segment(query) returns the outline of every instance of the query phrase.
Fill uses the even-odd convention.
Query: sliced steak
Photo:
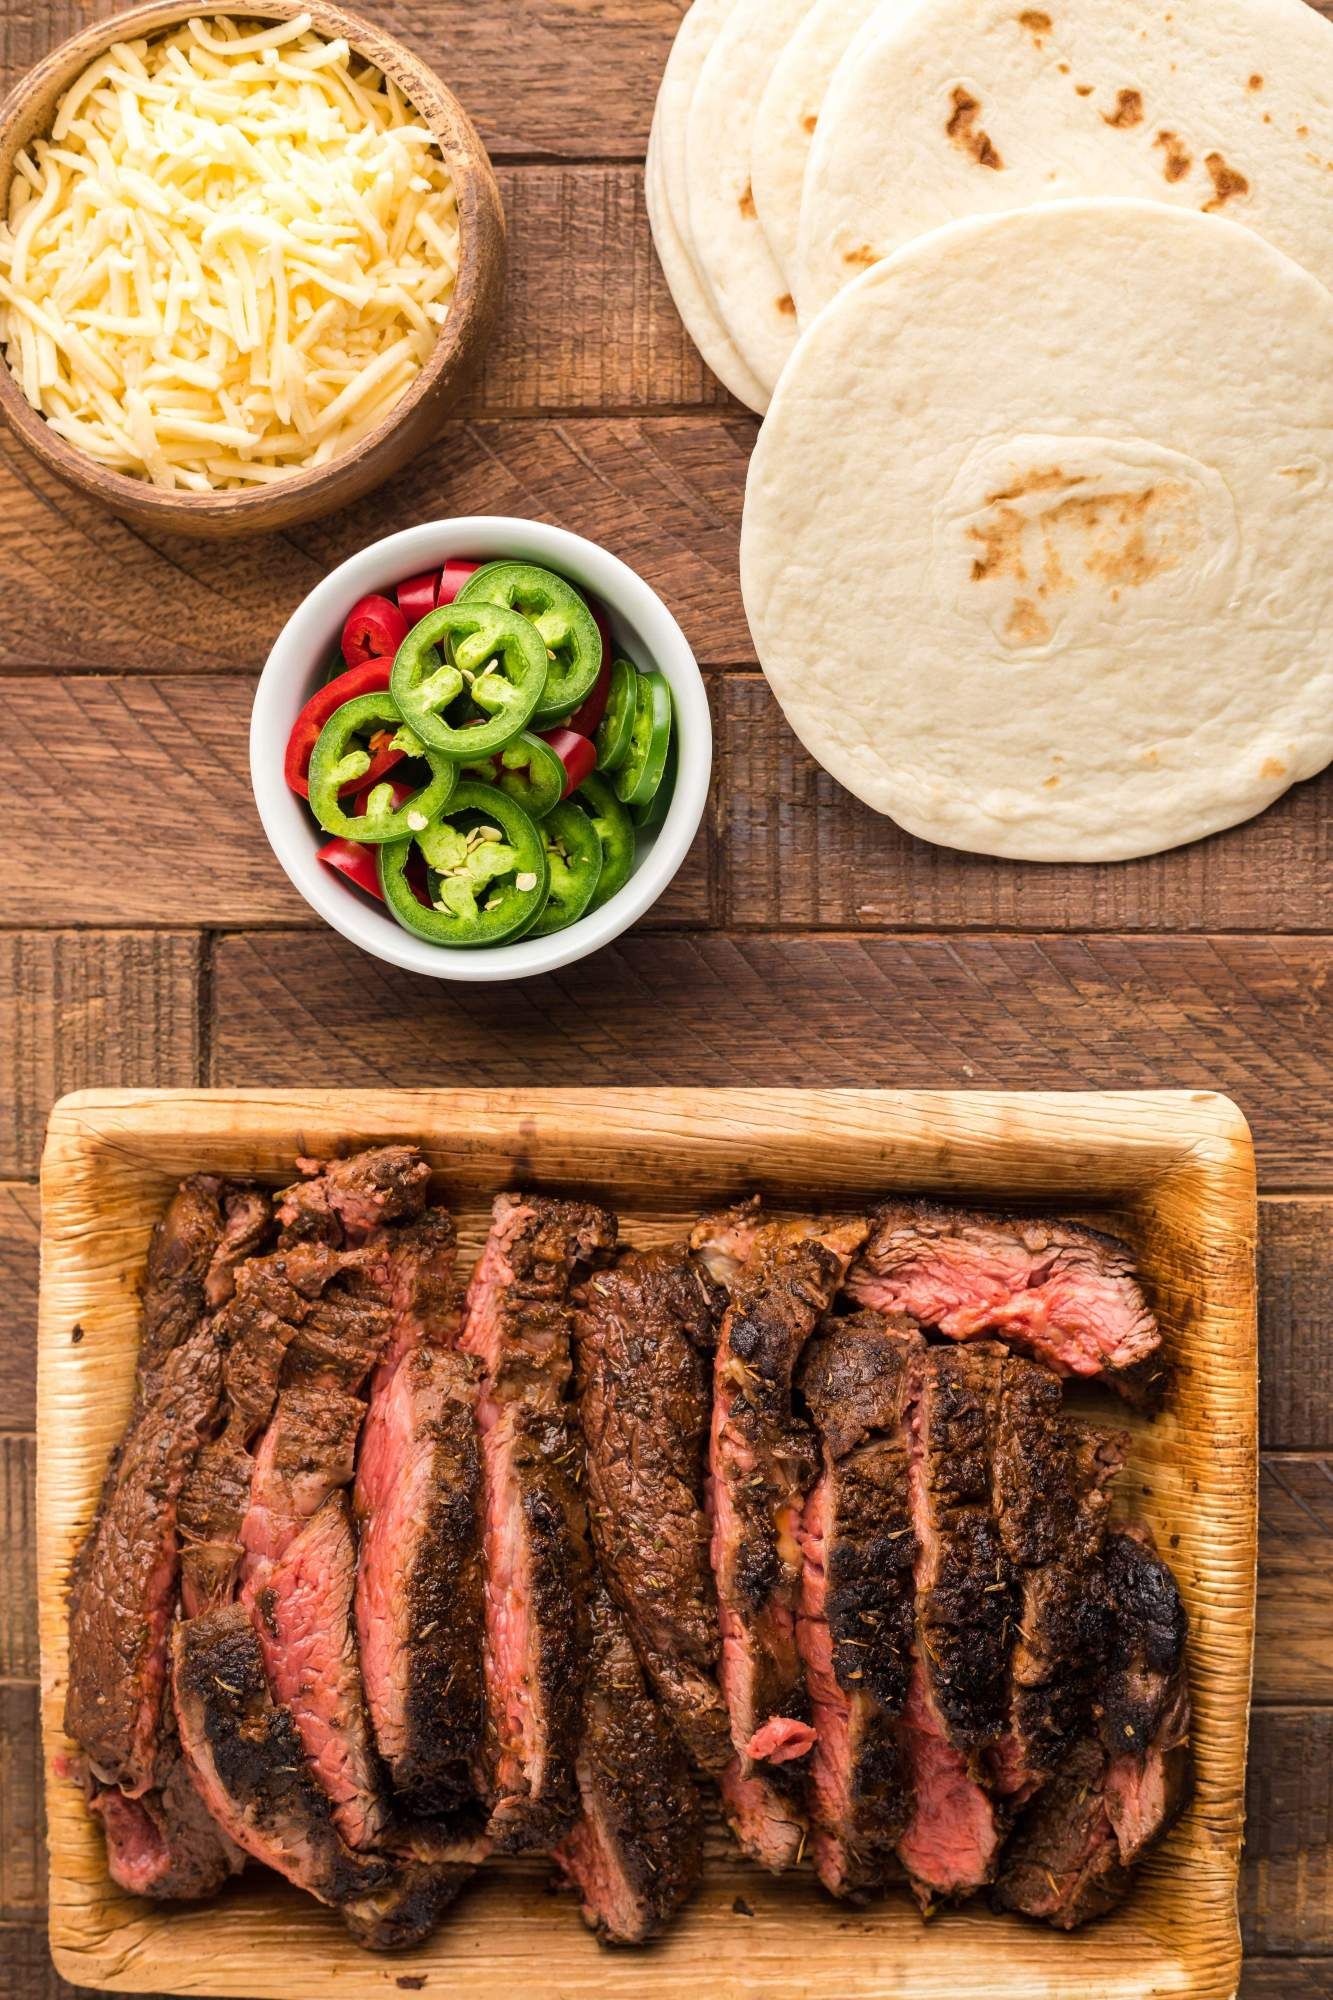
[[[765,1866],[778,1870],[794,1862],[804,1836],[802,1799],[809,1752],[815,1740],[809,1696],[796,1636],[796,1616],[803,1562],[798,1536],[805,1500],[819,1468],[813,1431],[793,1407],[793,1376],[806,1343],[832,1303],[865,1225],[807,1222],[769,1224],[757,1232],[721,1328],[717,1349],[710,1444],[711,1546],[722,1643],[720,1682],[728,1708],[734,1755],[721,1784],[729,1818],[742,1848]]]
[[[577,1761],[579,1815],[555,1851],[555,1859],[580,1895],[584,1919],[605,1944],[639,1945],[660,1933],[694,1890],[702,1872],[703,1828],[701,1803],[680,1744],[649,1693],[635,1650],[617,1611],[600,1584],[593,1587],[590,1609],[592,1640],[585,1697],[583,1733]]]
[[[810,1766],[811,1855],[820,1881],[835,1896],[860,1897],[881,1889],[898,1874],[895,1850],[911,1815],[911,1792],[900,1726],[911,1673],[916,1545],[909,1504],[906,1419],[915,1363],[924,1344],[912,1322],[864,1311],[847,1319],[828,1319],[803,1356],[797,1382],[820,1436],[822,1471],[806,1503],[800,1539],[804,1557],[798,1630],[817,1735]]]
[[[367,1241],[383,1224],[413,1220],[423,1212],[429,1189],[430,1169],[415,1147],[393,1145],[363,1152],[352,1157],[323,1163],[303,1158],[296,1163],[305,1178],[278,1196],[276,1206],[284,1246],[306,1240],[339,1246]]]
[[[1187,1619],[1174,1576],[1155,1551],[1149,1530],[1137,1524],[1107,1537],[1103,1562],[1110,1640],[1109,1665],[1103,1687],[1098,1733],[1107,1753],[1106,1802],[1123,1861],[1131,1863],[1175,1822],[1192,1791],[1192,1761],[1189,1748],[1190,1716],[1186,1657]]]
[[[1001,1739],[1009,1720],[1009,1645],[1015,1610],[1013,1585],[993,1507],[992,1465],[1005,1352],[991,1342],[965,1349],[928,1349],[916,1362],[908,1488],[917,1543],[915,1652],[905,1714],[905,1740],[914,1789],[913,1813],[897,1850],[920,1902],[969,1894],[993,1878],[1004,1828],[983,1780],[981,1752]]]
[[[1128,1441],[1123,1433],[1106,1434],[1065,1416],[1060,1385],[1047,1369],[1012,1356],[1004,1366],[994,1458],[995,1502],[1002,1544],[1015,1574],[1020,1602],[1011,1658],[1012,1687],[1009,1730],[989,1755],[994,1787],[1016,1806],[1032,1796],[1065,1759],[1088,1727],[1095,1671],[1104,1654],[1104,1604],[1098,1565],[1105,1530],[1110,1484],[1123,1464]]]
[[[387,1789],[372,1739],[353,1624],[357,1553],[346,1495],[335,1492],[280,1552],[260,1565],[242,1593],[258,1634],[267,1681],[275,1702],[284,1705],[294,1721],[310,1767],[331,1804],[335,1825],[348,1846],[357,1850],[381,1848],[389,1837],[391,1818]]]
[[[486,1570],[485,1631],[488,1760],[492,1807],[489,1833],[501,1853],[553,1844],[569,1823],[576,1806],[575,1762],[580,1734],[582,1682],[586,1656],[586,1517],[580,1485],[581,1454],[567,1401],[571,1375],[569,1292],[576,1271],[608,1255],[615,1245],[616,1219],[600,1208],[540,1196],[500,1195],[494,1204],[492,1226],[469,1288],[460,1343],[486,1370],[477,1412],[482,1444]]]
[[[132,1799],[120,1790],[90,1779],[89,1808],[102,1822],[111,1879],[128,1893],[161,1900],[198,1900],[214,1895],[228,1877],[244,1868],[246,1856],[213,1821],[175,1744],[173,1724],[169,1772],[161,1788]]]
[[[244,1606],[229,1605],[177,1626],[174,1639],[174,1684],[182,1744],[205,1804],[231,1841],[321,1901],[339,1909],[359,1941],[385,1950],[420,1941],[457,1888],[457,1870],[428,1870],[352,1851],[340,1837],[329,1799],[311,1775],[291,1713],[270,1695],[256,1633]]]
[[[1131,1887],[1131,1873],[1123,1863],[1104,1797],[1105,1754],[1097,1743],[1087,1739],[1076,1746],[1060,1770],[1025,1811],[1005,1851],[1004,1863],[992,1896],[995,1907],[1041,1919],[1062,1930],[1070,1930],[1117,1907]]]
[[[879,1209],[868,1244],[849,1275],[849,1288],[859,1303],[901,1312],[959,1342],[990,1334],[1047,1365],[1058,1374],[1103,1377],[1131,1401],[1148,1402],[1159,1397],[1164,1381],[1158,1324],[1136,1279],[1131,1252],[1123,1242],[1073,1222],[942,1207],[925,1201],[894,1200]]]
[[[276,1561],[334,1491],[350,1485],[354,1475],[357,1443],[366,1408],[361,1399],[337,1388],[303,1383],[281,1390],[271,1421],[253,1457],[248,1511],[242,1524],[243,1573],[248,1579],[267,1562]]]
[[[692,1230],[688,1247],[698,1257],[713,1280],[729,1290],[737,1283],[753,1249],[755,1238],[761,1225],[761,1205],[759,1196],[751,1196],[726,1210],[713,1212],[701,1217]]]
[[[354,1496],[361,1541],[354,1607],[361,1662],[376,1741],[404,1808],[420,1814],[454,1815],[475,1797],[480,1762],[484,1708],[482,1664],[483,1587],[480,1522],[480,1466],[475,1413],[480,1367],[472,1357],[420,1344],[377,1380],[362,1442]]]
[[[713,1349],[726,1296],[684,1248],[624,1253],[613,1269],[595,1275],[582,1290],[573,1323],[578,1411],[584,1438],[590,1522],[600,1568],[669,1719],[700,1768],[718,1773],[731,1759],[730,1727],[715,1675],[720,1647],[705,1501]]]

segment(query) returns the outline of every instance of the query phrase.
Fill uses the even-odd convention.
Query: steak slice
[[[761,1199],[756,1194],[725,1210],[712,1212],[700,1218],[693,1228],[689,1240],[689,1248],[700,1260],[711,1278],[728,1290],[736,1285],[750,1256],[761,1222]]]
[[[849,1288],[859,1303],[901,1312],[959,1342],[990,1334],[1064,1375],[1103,1377],[1130,1401],[1145,1403],[1159,1398],[1165,1377],[1157,1322],[1135,1277],[1132,1255],[1124,1243],[1074,1222],[942,1207],[925,1201],[894,1200],[879,1209],[868,1244],[849,1275]]]
[[[325,1162],[301,1158],[296,1163],[305,1178],[277,1197],[276,1208],[284,1247],[299,1242],[321,1242],[337,1247],[364,1242],[386,1223],[409,1221],[421,1215],[429,1192],[430,1169],[414,1146],[394,1145],[365,1151],[349,1158]]]
[[[1002,1544],[1017,1577],[1019,1612],[1011,1660],[1012,1686],[1009,1730],[989,1755],[994,1787],[1015,1805],[1026,1801],[1060,1767],[1088,1727],[1094,1672],[1104,1653],[1104,1604],[1097,1564],[1105,1530],[1110,1484],[1123,1464],[1128,1441],[1123,1433],[1106,1434],[1064,1416],[1061,1386],[1046,1368],[1013,1357],[1004,1365],[994,1459],[995,1499]]]
[[[1188,1744],[1190,1717],[1185,1658],[1186,1620],[1174,1578],[1155,1553],[1147,1529],[1135,1524],[1106,1536],[1096,1582],[1102,1618],[1096,1657],[1104,1670],[1093,1725],[1020,1820],[995,1891],[996,1906],[1045,1920],[1060,1929],[1071,1929],[1115,1907],[1130,1889],[1132,1865],[1175,1821],[1191,1796],[1192,1770]]]
[[[484,1504],[487,1755],[492,1806],[488,1832],[500,1853],[551,1845],[567,1827],[577,1806],[575,1766],[580,1733],[583,1672],[588,1649],[586,1616],[587,1524],[580,1484],[581,1454],[567,1401],[571,1375],[569,1294],[575,1271],[607,1256],[615,1248],[616,1219],[600,1208],[545,1197],[501,1194],[494,1204],[491,1230],[469,1286],[460,1343],[486,1370],[477,1410],[481,1436]]]
[[[820,1436],[823,1468],[806,1504],[800,1537],[804,1560],[797,1632],[811,1696],[817,1737],[810,1768],[811,1851],[816,1873],[830,1894],[858,1898],[883,1888],[897,1873],[895,1850],[911,1815],[911,1794],[900,1726],[911,1672],[916,1546],[908,1498],[907,1406],[923,1339],[910,1321],[866,1311],[846,1319],[828,1319],[803,1356],[797,1382]]]
[[[281,1391],[270,1423],[253,1457],[248,1511],[242,1524],[243,1574],[247,1579],[278,1558],[336,1490],[350,1485],[354,1475],[357,1443],[366,1408],[361,1399],[340,1389],[301,1383]]]
[[[624,1253],[614,1268],[594,1276],[582,1290],[573,1323],[577,1400],[584,1441],[591,1531],[601,1571],[670,1722],[700,1768],[720,1772],[731,1759],[730,1727],[715,1675],[720,1647],[705,1502],[712,1352],[726,1296],[681,1245],[670,1249]]]
[[[175,1742],[173,1718],[170,1747],[163,1756],[170,1769],[161,1787],[133,1799],[116,1787],[106,1787],[91,1778],[88,1804],[92,1813],[101,1820],[106,1843],[109,1872],[113,1881],[127,1893],[162,1900],[197,1900],[212,1896],[230,1876],[244,1868],[246,1857],[213,1821],[199,1794]]]
[[[113,1816],[130,1840],[131,1815],[119,1814],[103,1788],[112,1784],[139,1798],[169,1782],[176,1755],[168,1699],[168,1630],[178,1590],[177,1519],[181,1495],[197,1455],[217,1420],[222,1391],[222,1342],[210,1317],[211,1303],[227,1291],[234,1256],[269,1228],[269,1206],[258,1190],[202,1175],[182,1183],[153,1232],[147,1260],[134,1400],[126,1429],[109,1461],[95,1518],[70,1570],[70,1670],[64,1726],[85,1753],[108,1827]],[[164,1818],[169,1809],[159,1803],[143,1811]],[[141,1827],[140,1855],[149,1852],[148,1833]]]
[[[402,1805],[414,1813],[452,1816],[476,1797],[484,1712],[482,1661],[483,1579],[480,1527],[480,1464],[475,1419],[479,1366],[471,1357],[421,1344],[377,1378],[362,1443],[355,1490],[355,1509],[361,1535],[354,1607],[361,1663],[376,1741]]]
[[[639,1945],[660,1934],[696,1887],[702,1871],[703,1831],[701,1803],[680,1744],[649,1693],[634,1647],[605,1589],[596,1583],[589,1603],[592,1640],[585,1697],[583,1733],[577,1760],[580,1813],[555,1850],[555,1859],[581,1897],[583,1918],[605,1944]]]
[[[276,1703],[284,1705],[295,1723],[309,1766],[330,1802],[336,1827],[350,1849],[376,1849],[389,1838],[391,1816],[385,1781],[372,1740],[353,1625],[356,1547],[346,1495],[335,1492],[279,1553],[261,1563],[242,1595],[255,1624],[268,1685]]]
[[[905,1714],[907,1751],[914,1789],[913,1812],[897,1850],[923,1908],[939,1897],[967,1895],[993,1878],[1004,1828],[982,1780],[981,1751],[1004,1735],[1009,1713],[1009,1641],[1015,1609],[1011,1576],[993,1509],[992,1461],[1005,1351],[991,1342],[961,1349],[929,1348],[915,1363],[908,1488],[917,1543],[915,1651]]]
[[[724,1804],[743,1850],[777,1871],[794,1863],[804,1838],[802,1799],[809,1751],[815,1740],[809,1696],[796,1636],[796,1616],[803,1562],[798,1536],[805,1499],[818,1471],[814,1434],[793,1406],[793,1375],[807,1341],[832,1303],[865,1225],[809,1221],[769,1224],[758,1231],[722,1323],[717,1350],[710,1445],[711,1545],[722,1645],[719,1679],[728,1708],[734,1756],[722,1780]]]
[[[426,1868],[353,1852],[338,1834],[330,1801],[309,1771],[292,1715],[270,1695],[256,1633],[245,1608],[236,1603],[176,1626],[174,1641],[174,1684],[182,1744],[205,1804],[229,1839],[319,1900],[340,1910],[358,1941],[385,1950],[419,1942],[457,1890],[458,1870]]]

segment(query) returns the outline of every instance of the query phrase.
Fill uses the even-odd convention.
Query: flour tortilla
[[[1032,9],[1014,0],[921,0],[905,14],[900,0],[887,0],[846,53],[830,87],[807,164],[794,283],[802,325],[873,259],[954,218],[1086,195],[1132,195],[1219,213],[1262,234],[1330,285],[1333,279],[1333,27],[1302,0],[1050,0]]]
[[[732,394],[761,415],[766,408],[769,394],[740,355],[714,308],[688,240],[688,197],[685,172],[685,119],[704,59],[736,0],[695,0],[676,36],[659,91],[649,141],[645,175],[645,197],[658,257],[681,320],[706,364]]]
[[[689,232],[699,266],[717,312],[749,367],[770,392],[797,339],[796,311],[787,282],[764,233],[755,203],[751,172],[751,143],[757,106],[778,56],[808,11],[813,0],[736,0],[704,63],[692,98],[686,128],[685,166],[689,204]]]
[[[1258,236],[1228,221],[1153,203],[1111,199],[1050,205],[951,225],[915,242],[847,287],[803,337],[775,397],[751,463],[740,546],[744,601],[762,666],[798,737],[842,785],[916,835],[957,848],[1028,860],[1093,862],[1157,852],[1248,818],[1333,757],[1333,294]]]
[[[881,0],[817,0],[775,63],[755,116],[751,161],[754,198],[763,230],[791,289],[795,283],[798,225],[805,169],[824,98],[839,61],[870,15],[878,9]],[[901,8],[907,0],[892,0]]]

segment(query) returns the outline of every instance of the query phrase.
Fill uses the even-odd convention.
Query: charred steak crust
[[[299,1242],[323,1242],[337,1247],[365,1241],[384,1224],[413,1220],[422,1213],[429,1191],[430,1169],[415,1146],[397,1145],[368,1150],[349,1158],[330,1161],[300,1160],[296,1163],[306,1178],[277,1196],[276,1207],[284,1247]]]
[[[710,1453],[713,1564],[722,1636],[721,1683],[728,1706],[735,1757],[723,1788],[733,1826],[745,1850],[771,1868],[791,1865],[801,1841],[805,1774],[814,1737],[809,1693],[797,1641],[796,1617],[803,1562],[798,1536],[805,1500],[819,1468],[814,1433],[793,1404],[793,1375],[807,1341],[831,1305],[864,1225],[806,1221],[768,1225],[758,1231],[722,1325],[717,1351]]]
[[[662,1250],[624,1253],[614,1268],[596,1275],[582,1288],[573,1322],[578,1412],[584,1437],[589,1516],[594,1545],[611,1598],[626,1619],[637,1650],[672,1724],[700,1768],[719,1772],[731,1758],[730,1731],[715,1673],[720,1645],[705,1505],[712,1353],[726,1295],[681,1245]]]
[[[366,1683],[377,1739],[402,1807],[413,1814],[452,1815],[473,1800],[485,1708],[482,1671],[483,1573],[480,1539],[480,1458],[474,1417],[480,1367],[471,1357],[425,1345],[415,1347],[375,1386],[354,1497],[362,1538],[356,1616]]]
[[[1105,1755],[1094,1741],[1085,1741],[1075,1746],[1060,1770],[1021,1817],[1009,1843],[991,1899],[995,1908],[1043,1920],[1058,1929],[1070,1930],[1115,1908],[1130,1890],[1131,1874],[1122,1862],[1104,1800]]]
[[[849,1290],[863,1304],[905,1312],[953,1340],[966,1341],[981,1335],[1005,1341],[1062,1374],[1103,1376],[1129,1400],[1146,1404],[1160,1398],[1166,1383],[1157,1322],[1137,1280],[1130,1249],[1118,1239],[1069,1220],[942,1207],[929,1201],[893,1200],[877,1211],[869,1242],[849,1276]]]
[[[1173,1574],[1156,1553],[1147,1527],[1134,1523],[1107,1537],[1103,1563],[1110,1640],[1097,1730],[1108,1758],[1105,1797],[1123,1861],[1131,1863],[1173,1825],[1192,1795],[1191,1715],[1186,1658],[1187,1618]]]
[[[803,1356],[797,1384],[819,1432],[824,1469],[807,1503],[802,1534],[805,1560],[798,1631],[818,1728],[810,1776],[813,1862],[829,1893],[857,1898],[881,1889],[896,1872],[895,1848],[910,1815],[910,1782],[899,1729],[911,1672],[916,1544],[909,1507],[905,1418],[913,1358],[924,1344],[911,1322],[865,1311],[844,1320],[827,1319]]]
[[[580,1733],[583,1674],[588,1645],[586,1600],[590,1561],[581,1479],[582,1453],[568,1399],[572,1374],[569,1294],[576,1274],[603,1262],[615,1250],[616,1218],[598,1207],[539,1195],[501,1194],[494,1204],[491,1230],[469,1288],[459,1345],[481,1361],[486,1372],[478,1405],[485,1499],[487,1759],[493,1798],[489,1834],[500,1853],[551,1845],[568,1826],[576,1807],[575,1763]]]
[[[701,1802],[679,1743],[650,1694],[625,1627],[604,1589],[594,1584],[590,1608],[592,1642],[586,1690],[583,1734],[577,1762],[580,1814],[556,1853],[557,1861],[580,1894],[585,1922],[608,1944],[638,1945],[659,1934],[697,1886],[704,1856]]]

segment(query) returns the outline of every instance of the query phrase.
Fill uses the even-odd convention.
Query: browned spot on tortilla
[[[853,249],[842,253],[843,261],[849,265],[867,267],[878,261],[878,253],[868,245],[862,244]]]
[[[1068,487],[1083,483],[1081,475],[1070,477],[1058,466],[1045,469],[1034,469],[1022,476],[1011,486],[986,496],[986,505],[1000,505],[1031,493],[1054,490],[1061,487]]]
[[[1159,130],[1153,145],[1162,149],[1164,156],[1163,171],[1165,179],[1170,183],[1178,182],[1188,174],[1193,164],[1191,156],[1174,131]]]
[[[1249,183],[1245,176],[1237,170],[1230,167],[1219,152],[1211,152],[1205,156],[1204,163],[1214,186],[1214,195],[1204,206],[1206,212],[1221,210],[1230,198],[1243,196],[1249,192]]]
[[[1082,97],[1087,97],[1091,95],[1094,87],[1088,84],[1079,84],[1075,86],[1076,93]]]
[[[977,123],[981,108],[979,103],[963,86],[955,86],[952,93],[953,109],[945,128],[947,136],[962,150],[967,151],[978,165],[997,170],[1002,169],[1003,161],[987,134]]]
[[[1150,769],[1155,768],[1160,764],[1160,752],[1155,748],[1148,748],[1141,755],[1140,760],[1141,764]]]
[[[807,134],[811,134],[816,130],[818,119],[816,114],[805,114],[802,119],[802,128]]]
[[[1309,129],[1307,125],[1301,124],[1296,127],[1296,135],[1304,138],[1309,136]]]
[[[1261,74],[1255,73],[1250,76],[1248,80],[1248,88],[1252,91],[1257,91],[1263,87],[1264,83],[1264,78]]]
[[[794,301],[790,294],[784,294],[776,302],[779,313],[785,316],[795,316],[795,308]]]
[[[1260,775],[1263,779],[1273,780],[1279,780],[1287,775],[1285,764],[1273,757],[1267,757],[1261,766]]]
[[[1129,128],[1141,123],[1143,118],[1143,103],[1141,94],[1137,89],[1121,88],[1117,94],[1117,103],[1114,112],[1102,112],[1102,121],[1112,128]]]
[[[1018,643],[1027,645],[1043,643],[1051,637],[1051,625],[1030,599],[1021,598],[1016,600],[1006,626],[1007,635]]]
[[[1044,788],[1050,789],[1058,787],[1061,781],[1059,774],[1052,774],[1043,781]]]
[[[757,212],[752,190],[752,185],[747,182],[744,192],[740,198],[738,206],[742,215],[749,219],[755,217]]]
[[[1049,32],[1052,24],[1050,15],[1043,11],[1027,8],[1018,15],[1019,24],[1037,38]]]

